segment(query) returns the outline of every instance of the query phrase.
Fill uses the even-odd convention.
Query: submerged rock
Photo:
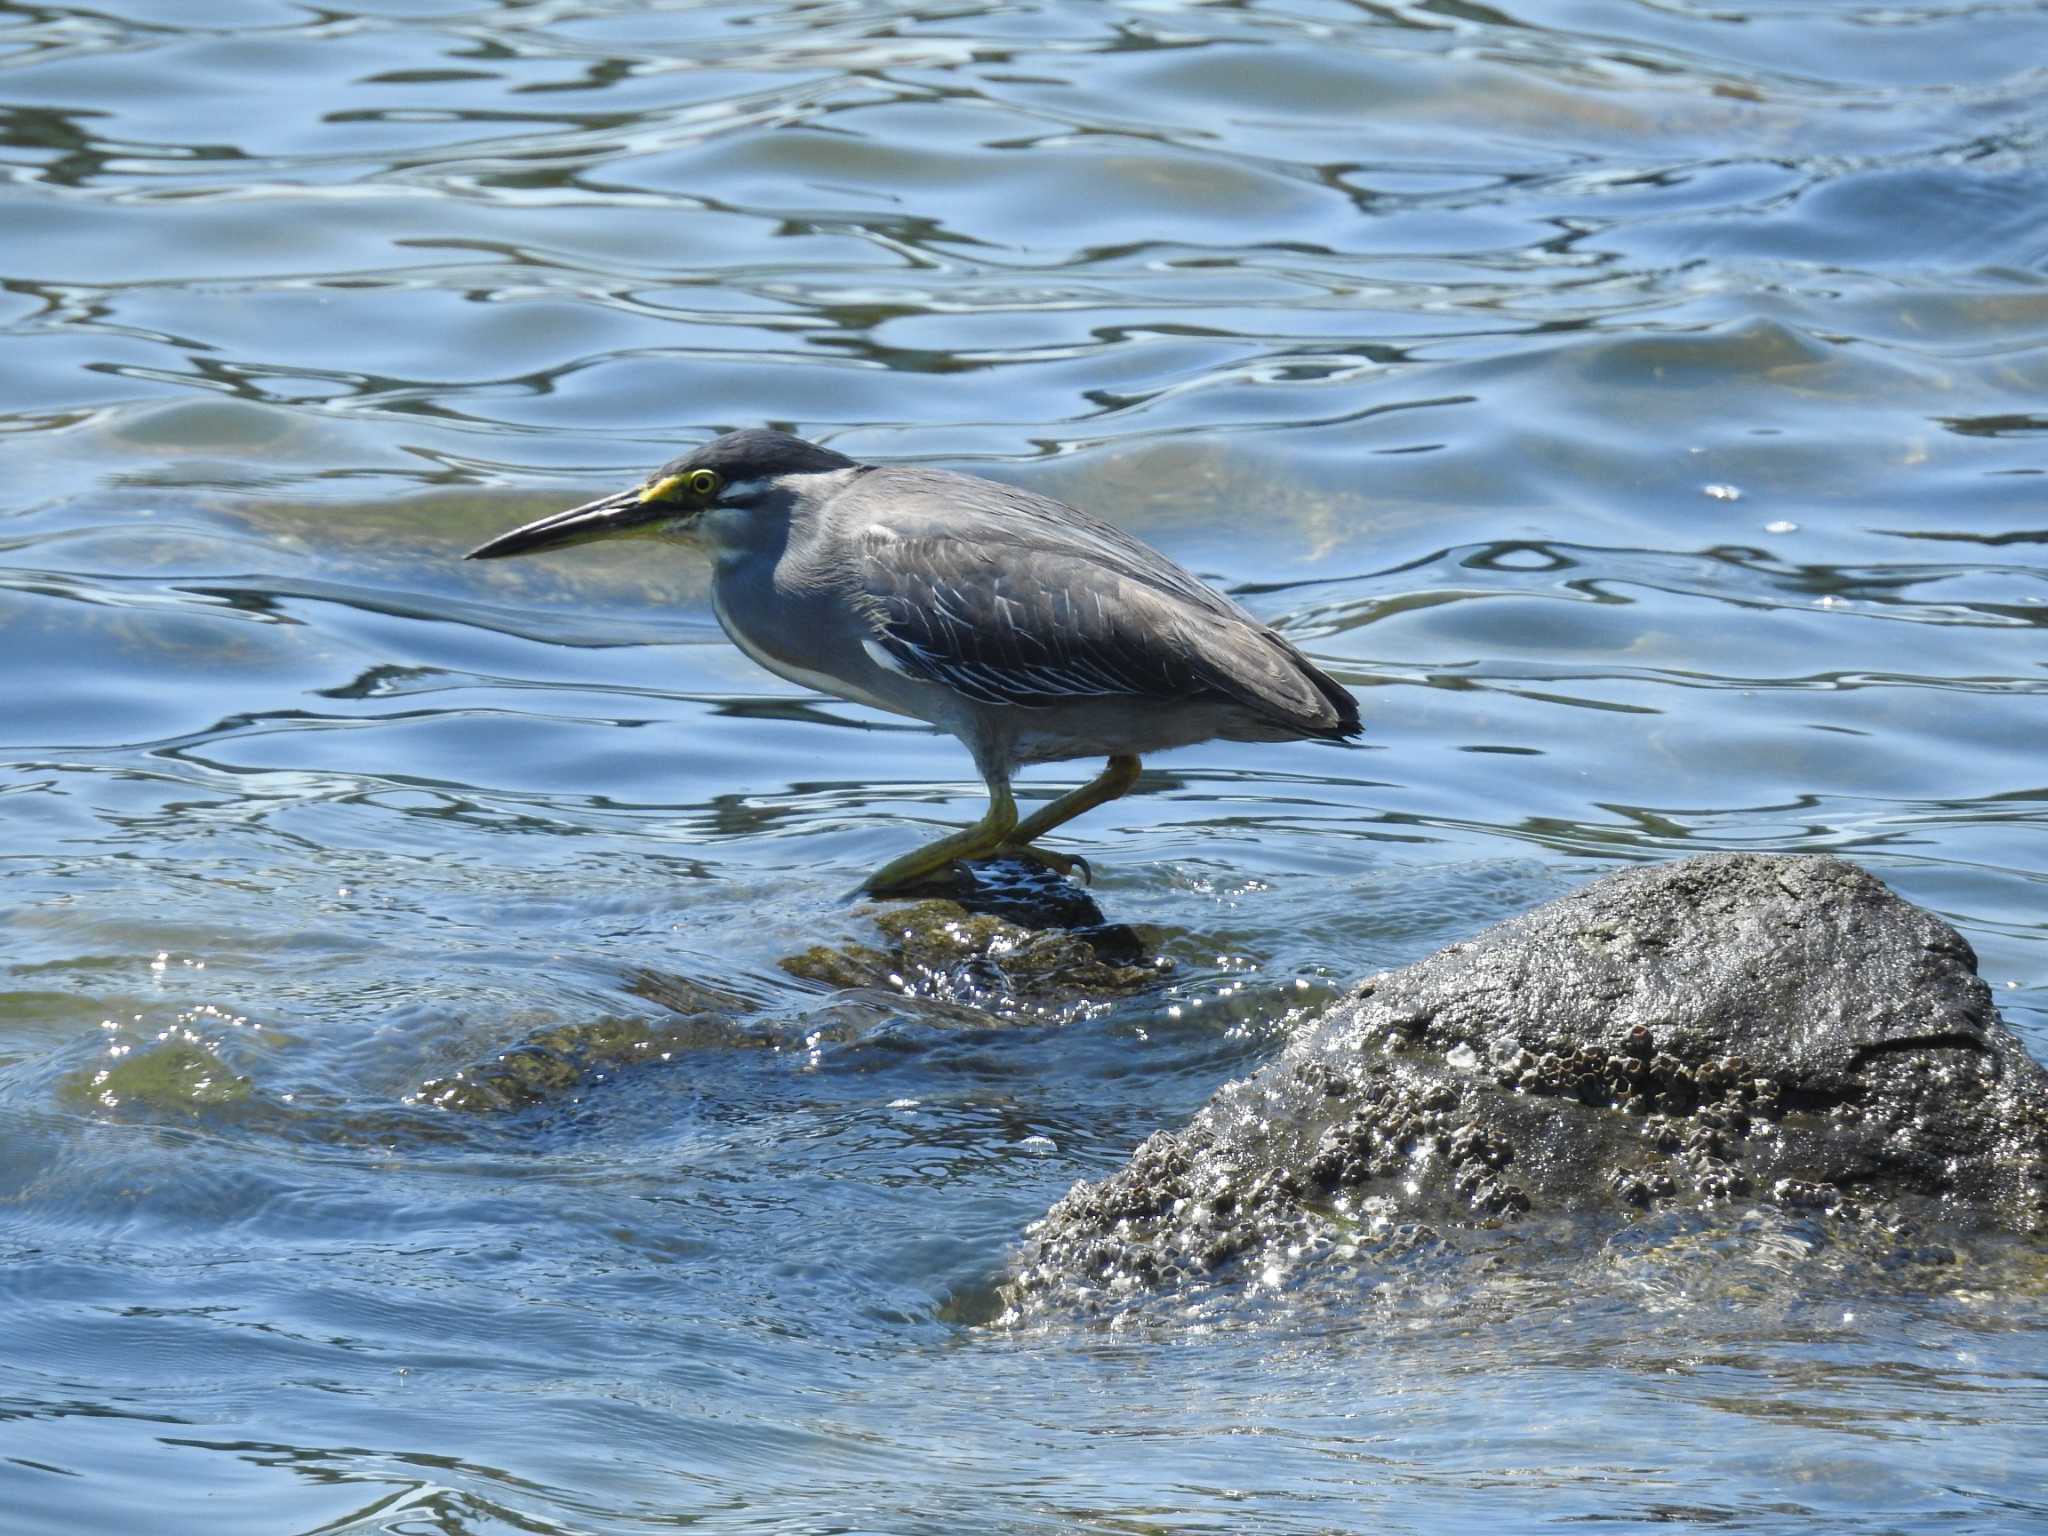
[[[200,1043],[174,1041],[130,1054],[108,1066],[93,1066],[68,1075],[59,1085],[60,1098],[68,1104],[99,1109],[132,1109],[161,1114],[195,1112],[248,1101],[254,1088],[250,1079],[232,1071],[220,1057]]]
[[[634,975],[628,990],[661,1011],[549,1024],[492,1057],[422,1084],[409,1100],[431,1108],[476,1113],[515,1111],[567,1101],[624,1069],[707,1051],[757,1050],[810,1052],[822,1043],[853,1044],[907,1016],[940,1028],[986,1028],[995,1020],[1033,1021],[1075,1017],[1163,981],[1173,968],[1139,932],[1103,921],[1089,902],[1089,927],[1032,926],[1019,919],[1038,908],[1046,881],[1027,870],[1020,897],[1016,885],[983,889],[989,911],[944,898],[877,907],[868,911],[879,943],[841,942],[817,945],[778,962],[785,974],[832,996],[821,1002],[806,989],[801,1006],[776,1008],[774,999],[650,969]]]
[[[2048,1076],[2000,1019],[1963,937],[1865,872],[1834,858],[1722,854],[1619,872],[1402,970],[1374,977],[1302,1030],[1271,1066],[1221,1090],[1182,1132],[1155,1134],[1110,1178],[1074,1187],[1033,1230],[1005,1293],[1012,1309],[1101,1303],[1201,1276],[1272,1276],[1329,1255],[1398,1254],[1459,1234],[1615,1230],[1650,1213],[1737,1217],[1762,1207],[1897,1233],[1928,1225],[2048,1232]]]

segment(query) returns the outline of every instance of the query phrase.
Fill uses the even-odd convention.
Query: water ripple
[[[2048,1374],[2037,1298],[1784,1293],[1815,1234],[1759,1220],[1717,1255],[1649,1220],[1565,1272],[1357,1261],[1325,1295],[1192,1298],[1170,1334],[985,1330],[1008,1246],[1051,1200],[1270,1055],[1305,1008],[1616,864],[1718,848],[1845,851],[1963,928],[2009,1021],[2048,1044],[2048,794],[2041,766],[2048,340],[2038,5],[1798,6],[852,4],[841,0],[328,6],[200,0],[177,7],[0,7],[0,883],[0,1261],[9,1529],[455,1530],[1503,1530],[1563,1520],[1928,1530],[2041,1522],[2031,1442]],[[983,788],[950,738],[767,678],[722,641],[696,564],[627,553],[465,566],[482,537],[638,476],[709,431],[769,422],[873,459],[967,466],[1080,502],[1140,533],[1282,628],[1363,698],[1368,734],[1354,747],[1215,745],[1149,760],[1138,792],[1074,826],[1102,907],[1164,966],[1119,995],[1025,1000],[988,959],[833,989],[784,960],[893,942],[843,891],[886,857],[981,813]],[[1073,764],[1026,776],[1026,803],[1077,782]]]

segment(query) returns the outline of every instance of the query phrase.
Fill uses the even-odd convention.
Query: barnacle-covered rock
[[[1303,1028],[1271,1066],[1220,1091],[1183,1131],[1154,1135],[1121,1171],[1068,1193],[1032,1231],[1005,1293],[1014,1315],[1045,1306],[1100,1305],[1188,1276],[1273,1278],[1332,1254],[1350,1258],[1384,1233],[1492,1233],[1519,1222],[1615,1227],[1662,1208],[1727,1214],[1758,1204],[1888,1231],[1931,1222],[2034,1235],[2048,1230],[2048,1076],[2000,1019],[1963,937],[1865,872],[1833,857],[1709,855],[1616,873],[1409,967],[1370,979]]]

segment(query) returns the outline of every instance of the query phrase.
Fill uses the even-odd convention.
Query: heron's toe
[[[1038,865],[1064,877],[1072,878],[1078,875],[1083,884],[1092,883],[1092,868],[1085,859],[1077,855],[1060,854],[1028,843],[1005,842],[996,849],[993,857],[1016,859]]]

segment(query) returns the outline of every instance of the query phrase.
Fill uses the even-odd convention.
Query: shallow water
[[[1618,1242],[1575,1277],[1408,1277],[1340,1310],[1274,1298],[1142,1329],[987,1327],[1004,1254],[1049,1201],[1268,1056],[1297,1008],[1624,862],[1725,848],[1843,852],[1963,929],[2011,1024],[2048,1056],[2048,415],[2048,12],[2029,6],[1334,5],[371,4],[0,5],[0,919],[0,1501],[6,1531],[1489,1531],[1581,1522],[1809,1531],[2016,1530],[2048,1524],[2038,1465],[2048,1346],[2039,1297],[1830,1286],[1819,1240],[1760,1230],[1743,1286]],[[1209,745],[1152,760],[1139,792],[1070,828],[1103,907],[1174,963],[1149,987],[1039,1011],[994,993],[833,996],[780,968],[793,952],[876,937],[844,892],[869,868],[980,810],[981,788],[952,740],[767,678],[722,640],[691,564],[588,552],[482,567],[455,558],[487,533],[623,482],[714,430],[768,421],[867,457],[963,466],[1087,502],[1241,597],[1362,694],[1370,732],[1357,747]],[[445,1107],[523,1044],[607,1021],[660,1047],[585,1068],[523,1111]],[[1070,764],[1026,776],[1027,805],[1092,771]]]

